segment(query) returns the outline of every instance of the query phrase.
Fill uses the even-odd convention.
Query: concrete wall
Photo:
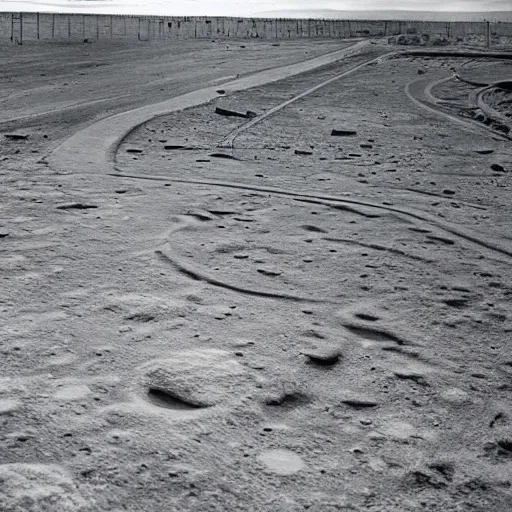
[[[429,34],[443,34],[451,37],[486,34],[486,22],[431,22],[328,20],[265,19],[186,17],[143,17],[139,16],[26,13],[0,13],[0,42],[49,41],[72,41],[118,39],[139,40],[205,38],[250,38],[273,39],[379,37],[408,33]],[[494,37],[512,36],[512,23],[492,23],[491,32]]]

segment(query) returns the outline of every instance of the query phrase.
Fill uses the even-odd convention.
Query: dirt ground
[[[340,48],[336,42],[265,43],[182,43],[172,55],[163,47],[80,46],[9,48],[2,55],[1,93],[5,107],[1,114],[0,299],[2,370],[0,377],[0,511],[239,511],[506,512],[512,509],[512,326],[511,143],[504,133],[468,114],[478,88],[454,77],[487,84],[511,78],[511,60],[398,56],[378,61],[286,105],[298,95],[358,64],[390,52],[389,44],[372,45],[359,54],[321,69],[252,89],[228,94],[204,105],[156,118],[134,129],[119,146],[112,174],[83,172],[79,165],[65,172],[53,170],[46,158],[66,137],[108,115],[155,102],[260,69],[282,65]],[[216,113],[216,107],[255,114],[256,118],[227,117]],[[510,97],[503,93],[495,103],[506,116]],[[27,139],[6,138],[10,133],[28,135]]]

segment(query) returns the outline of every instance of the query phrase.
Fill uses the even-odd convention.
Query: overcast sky
[[[265,11],[296,9],[377,10],[400,9],[406,10],[449,11],[477,11],[512,10],[512,0],[326,0],[320,0],[313,2],[309,0],[149,0],[145,1],[137,0],[0,0],[0,11],[35,11],[86,12],[134,14],[189,15],[251,15]]]

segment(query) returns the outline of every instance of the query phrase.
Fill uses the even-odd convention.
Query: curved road
[[[217,91],[218,85],[194,91],[162,102],[142,107],[115,115],[101,120],[74,134],[55,149],[48,157],[48,163],[54,170],[67,172],[71,169],[81,168],[82,173],[108,172],[110,164],[113,160],[118,146],[127,135],[143,123],[166,114],[203,104],[221,96]],[[298,63],[258,72],[223,84],[222,88],[226,93],[240,91],[267,84],[313,70],[333,63],[360,52],[370,45],[370,41],[363,41],[346,48],[324,55]]]

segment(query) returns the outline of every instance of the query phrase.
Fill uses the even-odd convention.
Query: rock
[[[407,369],[400,369],[393,372],[396,377],[403,380],[411,380],[419,384],[426,385],[425,376],[421,373],[413,370]]]
[[[353,136],[357,135],[357,131],[356,130],[346,129],[333,129],[331,133],[331,136]]]
[[[344,404],[357,409],[361,408],[372,408],[377,406],[378,404],[376,401],[365,397],[348,397],[340,401]]]
[[[418,69],[418,71],[417,71],[419,75],[422,75],[426,73],[426,71],[422,69]]]
[[[170,359],[156,360],[138,368],[141,375],[138,391],[154,405],[170,409],[199,408],[210,407],[231,400],[237,400],[255,387],[254,378],[248,373],[246,368],[232,357],[228,352],[214,349],[203,349],[181,351],[170,354]]]
[[[9,233],[5,231],[0,230],[0,238],[4,238],[9,236]]]
[[[337,363],[339,359],[342,355],[341,350],[337,347],[331,346],[321,347],[322,348],[309,349],[303,350],[301,353],[307,357],[311,363],[316,364],[320,366],[331,366]]]
[[[490,154],[494,152],[494,149],[489,149],[485,148],[483,149],[479,149],[475,150],[475,152],[482,155],[486,155]]]
[[[448,299],[443,299],[443,301],[446,305],[459,308],[464,307],[467,305],[468,300],[463,298],[450,298]]]
[[[255,113],[250,111],[246,111],[245,113],[232,110],[226,109],[220,107],[216,107],[215,112],[216,114],[229,117],[234,117],[249,118],[254,117],[257,115]]]
[[[218,94],[222,95],[226,94],[226,91],[224,89],[220,89],[216,91],[217,93]]]
[[[448,195],[454,195],[455,193],[455,191],[449,189],[445,189],[444,191],[443,189],[443,194]]]
[[[311,155],[313,154],[312,151],[302,150],[297,150],[297,149],[293,152],[297,155]]]
[[[136,153],[138,154],[143,153],[143,150],[138,148],[127,148],[126,151],[128,153]]]

